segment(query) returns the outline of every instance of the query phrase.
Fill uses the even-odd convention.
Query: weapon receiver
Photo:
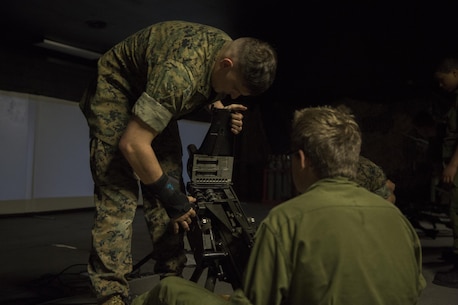
[[[254,240],[254,235],[256,230],[254,218],[246,216],[232,187],[232,172],[234,159],[232,155],[233,145],[233,136],[230,130],[230,124],[231,114],[229,110],[219,109],[214,109],[211,123],[208,131],[199,150],[192,144],[188,146],[189,157],[187,169],[190,180],[187,186],[187,190],[190,195],[196,198],[196,208],[197,216],[191,225],[191,229],[187,233],[187,238],[196,262],[196,266],[190,280],[196,282],[201,278],[203,271],[207,268],[207,276],[205,282],[205,287],[213,292],[217,280],[230,283],[234,289],[241,287],[242,277]]]

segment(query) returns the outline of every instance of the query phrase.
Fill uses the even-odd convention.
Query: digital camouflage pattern
[[[458,96],[457,99],[450,107],[446,115],[446,127],[445,134],[443,138],[442,151],[442,156],[445,162],[448,162],[452,156],[455,150],[458,140]]]
[[[442,154],[444,164],[448,163],[458,145],[458,94],[455,102],[451,106],[447,113],[447,119],[446,132],[443,141]],[[453,186],[450,191],[450,205],[449,209],[450,222],[452,227],[453,239],[453,252],[458,254],[458,174],[454,176]]]
[[[377,165],[373,162],[366,158],[360,155],[357,172],[356,182],[370,191],[386,199],[390,196],[391,192],[386,184],[387,178],[382,168]]]
[[[91,136],[96,137],[109,144],[116,145],[132,114],[135,114],[156,131],[161,132],[172,118],[177,119],[204,105],[219,100],[222,96],[211,96],[212,92],[211,83],[211,72],[218,53],[225,43],[231,41],[230,37],[219,29],[203,25],[178,21],[172,21],[155,24],[138,32],[114,47],[101,57],[98,63],[98,73],[97,84],[81,101],[80,106],[88,120]]]
[[[135,215],[138,199],[138,182],[130,166],[117,148],[93,137],[91,141],[90,154],[91,158],[91,171],[96,180],[95,187],[94,201],[96,209],[94,225],[92,229],[93,235],[93,250],[90,255],[88,270],[95,291],[98,297],[115,294],[128,295],[128,284],[125,275],[132,271],[131,241],[132,233],[132,221]],[[176,235],[168,231],[169,218],[165,210],[156,199],[145,192],[142,197],[144,214],[153,244],[152,258],[156,261],[154,273],[170,273],[181,274],[186,261],[182,234]],[[181,176],[181,168],[170,154],[162,163],[164,172],[179,179],[178,172]]]
[[[127,298],[129,291],[126,275],[132,271],[132,258],[131,251],[132,225],[138,201],[139,183],[129,164],[117,147],[121,136],[133,114],[160,133],[154,140],[152,145],[164,172],[180,181],[183,188],[182,169],[182,149],[177,122],[182,116],[220,99],[211,89],[211,71],[219,51],[231,38],[225,33],[212,27],[187,22],[174,21],[155,24],[140,31],[118,44],[101,57],[98,63],[98,77],[82,98],[80,108],[86,117],[90,131],[90,156],[91,172],[95,183],[94,200],[96,210],[93,229],[93,248],[90,255],[88,270],[92,285],[98,299],[103,300],[115,293]],[[168,232],[169,218],[159,201],[143,191],[143,210],[153,244],[152,257],[156,262],[154,272],[180,274],[186,262],[183,235],[175,235]]]

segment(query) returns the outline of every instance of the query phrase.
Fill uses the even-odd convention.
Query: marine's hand
[[[453,183],[457,170],[457,168],[450,164],[448,164],[444,169],[442,175],[442,181],[445,183]]]
[[[390,191],[390,194],[387,200],[394,204],[396,203],[396,197],[394,192],[395,190],[395,183],[389,179],[387,179],[386,183],[387,187]]]
[[[245,106],[241,104],[231,104],[226,106],[225,105],[224,109],[228,109],[232,111],[230,112],[235,112],[246,111],[248,108]]]
[[[154,195],[162,204],[167,213],[171,219],[179,219],[185,215],[187,215],[193,207],[192,203],[193,197],[187,196],[180,190],[179,181],[176,179],[165,174],[164,174],[155,182],[144,186],[144,190]]]
[[[181,226],[185,231],[189,231],[190,229],[189,225],[192,223],[192,218],[196,217],[196,212],[192,207],[189,211],[182,215],[176,218],[171,219],[171,225],[174,233],[177,234],[179,231]],[[189,202],[192,203],[196,201],[195,197],[188,196]]]
[[[242,131],[243,127],[243,121],[244,115],[240,112],[247,110],[247,107],[243,105],[239,104],[232,104],[224,107],[227,109],[231,110],[231,132],[235,134],[239,134]]]

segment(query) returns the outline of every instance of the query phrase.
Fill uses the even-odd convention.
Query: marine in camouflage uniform
[[[445,135],[443,139],[442,150],[442,154],[444,166],[450,163],[453,155],[456,154],[455,150],[458,150],[458,92],[456,98],[452,103],[446,115],[446,128]],[[450,225],[452,229],[453,242],[452,251],[454,259],[455,267],[458,271],[458,174],[455,174],[452,182],[448,184],[450,195],[450,205],[449,209]],[[455,278],[455,285],[458,285],[457,275]]]
[[[95,214],[92,232],[93,241],[88,267],[89,275],[97,298],[101,302],[113,295],[128,296],[128,284],[126,275],[132,271],[131,241],[132,233],[132,224],[139,199],[139,182],[131,167],[118,148],[120,138],[133,114],[159,133],[152,145],[164,173],[179,180],[183,189],[182,172],[182,151],[177,122],[183,115],[221,99],[220,95],[212,93],[211,72],[219,50],[231,39],[226,33],[208,26],[184,22],[175,21],[159,23],[141,30],[114,47],[101,57],[98,63],[98,76],[93,86],[87,91],[80,104],[90,129],[90,164],[95,187],[94,192]],[[182,234],[168,233],[169,217],[160,202],[146,192],[142,192],[144,214],[153,244],[152,256],[156,261],[155,272],[180,274],[186,262]]]
[[[372,192],[388,200],[392,194],[392,190],[390,190],[387,184],[387,178],[382,168],[370,160],[362,156],[360,156],[358,164],[356,180],[359,184],[367,189]]]
[[[450,226],[452,230],[453,238],[453,243],[451,249],[447,250],[442,253],[443,258],[453,264],[452,270],[444,271],[440,271],[435,274],[432,282],[435,284],[452,288],[458,288],[458,72],[458,55],[452,53],[442,59],[439,63],[434,72],[434,76],[439,86],[445,93],[449,93],[455,95],[455,100],[451,100],[449,107],[445,116],[445,128],[442,140],[442,157],[443,167],[440,178],[441,183],[440,187],[447,191],[441,201],[445,202],[449,200],[449,208]]]

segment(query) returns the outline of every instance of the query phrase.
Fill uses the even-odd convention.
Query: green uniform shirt
[[[245,272],[243,289],[237,289],[228,301],[208,290],[201,285],[179,277],[167,277],[150,291],[141,295],[133,301],[133,305],[160,304],[269,305],[299,304],[306,305],[415,305],[427,283],[422,274],[422,257],[420,241],[416,232],[410,223],[396,206],[354,182],[344,178],[334,179],[322,179],[311,186],[306,193],[300,195],[273,208],[257,229],[255,241]]]
[[[211,74],[216,57],[224,44],[232,40],[227,34],[220,30],[209,26],[181,21],[170,21],[155,24],[139,31],[115,46],[101,57],[98,62],[98,68],[97,89],[90,93],[82,100],[80,105],[87,118],[92,135],[110,144],[116,145],[133,113],[157,132],[161,132],[172,119],[178,119],[184,115],[198,108],[223,98],[212,93],[211,80]]]
[[[425,280],[422,274],[421,247],[416,231],[396,206],[345,178],[320,180],[309,188],[307,192],[279,205],[271,210],[268,216],[261,222],[256,234],[256,241],[251,253],[247,268],[244,289],[236,291],[232,303],[247,303],[245,296],[255,305],[282,304],[325,305],[329,304],[350,305],[362,304],[381,305],[401,305],[416,304],[420,294],[425,285]]]

